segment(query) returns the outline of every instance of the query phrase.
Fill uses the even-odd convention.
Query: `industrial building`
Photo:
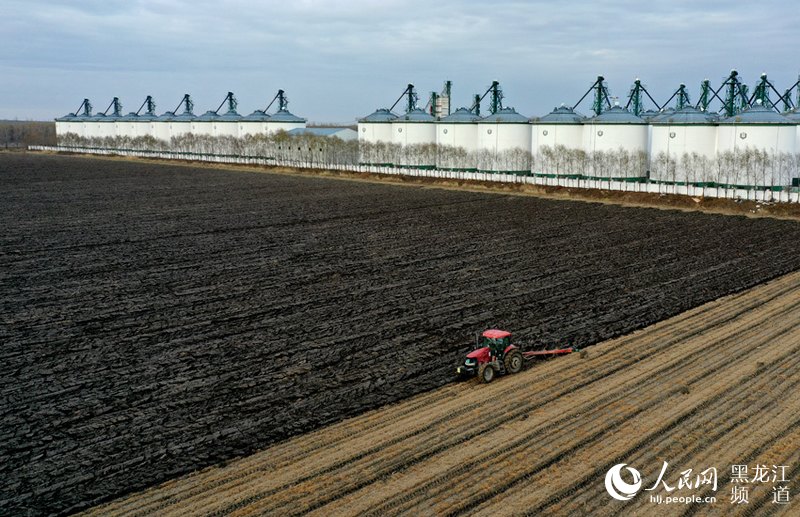
[[[456,110],[453,114],[436,112],[442,95],[431,94],[432,102],[423,110],[417,108],[414,87],[410,84],[392,107],[380,109],[359,120],[359,141],[366,144],[361,163],[408,166],[412,164],[403,149],[425,143],[436,143],[436,157],[425,157],[441,170],[455,170],[516,173],[524,172],[547,176],[594,177],[600,179],[631,180],[650,179],[679,182],[713,181],[730,184],[779,184],[800,183],[796,157],[800,151],[800,80],[781,94],[763,75],[751,94],[734,69],[715,91],[705,79],[697,103],[691,104],[687,87],[683,83],[664,104],[659,105],[639,79],[635,80],[625,104],[613,102],[604,78],[600,76],[574,106],[562,105],[546,115],[529,119],[502,104],[503,92],[495,80],[483,95],[475,95],[472,106]],[[748,160],[750,155],[757,156],[764,170],[771,169],[768,177],[736,172],[738,160]],[[592,116],[584,117],[575,108],[586,98],[592,98]],[[393,152],[376,153],[374,144],[398,146]],[[481,116],[480,104],[489,95],[489,115]],[[396,114],[393,110],[405,97],[406,114]],[[710,105],[715,99],[722,103],[718,113],[712,112]],[[720,163],[724,159],[732,172],[719,173]],[[446,83],[447,107],[451,105],[451,83]],[[530,155],[530,168],[524,166],[523,154]],[[778,102],[770,101],[770,92],[780,97]],[[797,99],[794,103],[790,97],[793,90]],[[778,109],[779,101],[784,106],[783,113]]]
[[[336,136],[343,140],[358,139],[358,162],[363,165],[398,168],[432,169],[624,181],[654,180],[684,184],[701,182],[735,185],[800,185],[800,80],[781,94],[763,73],[751,92],[734,69],[715,90],[708,79],[702,82],[697,102],[691,103],[688,88],[682,83],[664,103],[658,103],[639,79],[634,80],[626,99],[611,96],[603,76],[599,76],[573,106],[563,105],[542,116],[530,118],[503,104],[504,92],[496,80],[483,92],[470,97],[468,105],[452,111],[452,82],[446,81],[441,92],[432,92],[426,105],[421,108],[415,86],[409,83],[390,108],[380,108],[358,120],[357,133],[345,128],[306,130],[306,120],[289,112],[284,91],[280,89],[266,108],[241,116],[235,96],[230,91],[216,109],[196,115],[191,97],[186,93],[176,108],[157,116],[153,99],[149,95],[137,111],[123,115],[120,100],[115,97],[102,113],[93,113],[91,101],[84,100],[75,112],[55,120],[57,136],[70,135],[91,141],[149,137],[166,142],[189,134],[217,138],[246,138],[285,131],[291,135]],[[592,101],[588,117],[577,110],[585,99]],[[271,115],[268,111],[277,102],[277,110]],[[480,110],[486,100],[486,114]],[[716,112],[710,105],[719,102]]]
[[[229,91],[216,110],[209,110],[198,116],[193,112],[194,104],[189,94],[185,94],[175,109],[156,116],[156,106],[151,96],[147,97],[137,111],[122,115],[122,105],[116,96],[104,112],[92,113],[92,104],[88,99],[84,99],[77,111],[56,119],[56,135],[61,136],[71,134],[84,139],[103,139],[119,137],[134,138],[149,137],[168,142],[173,138],[188,135],[237,138],[252,135],[264,135],[306,127],[306,119],[297,116],[288,111],[288,101],[283,90],[279,90],[265,110],[257,110],[244,117],[237,112],[238,103],[233,93]],[[271,115],[267,112],[276,101],[278,108],[277,112]]]

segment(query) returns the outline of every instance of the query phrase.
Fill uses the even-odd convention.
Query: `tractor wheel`
[[[479,366],[478,377],[483,383],[487,383],[491,382],[494,378],[496,373],[494,368],[490,363],[486,363]]]
[[[522,370],[523,364],[523,356],[519,350],[514,349],[509,352],[505,357],[504,361],[504,365],[507,373],[512,374],[518,373]]]

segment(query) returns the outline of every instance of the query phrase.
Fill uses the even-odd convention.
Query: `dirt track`
[[[0,448],[0,514],[68,513],[261,448],[278,441],[448,383],[475,329],[497,326],[511,328],[526,346],[572,343],[584,346],[630,332],[700,304],[800,268],[800,225],[796,222],[728,217],[421,188],[109,160],[6,154],[0,157]]]
[[[594,346],[583,359],[577,354],[537,364],[520,374],[483,385],[474,382],[451,385],[285,442],[221,468],[212,468],[90,511],[97,515],[208,515],[221,512],[234,514],[312,515],[454,515],[466,513],[497,515],[522,513],[564,515],[629,513],[652,515],[795,513],[800,500],[783,507],[772,502],[772,483],[752,485],[748,505],[731,505],[730,465],[739,464],[789,465],[786,476],[795,495],[800,460],[800,273],[794,273],[746,292],[715,301],[626,336]],[[718,497],[715,504],[655,505],[642,492],[629,502],[617,502],[606,494],[603,482],[606,471],[614,464],[625,463],[638,467],[647,484],[653,484],[664,459],[672,466],[664,479],[674,486],[681,470],[717,467],[720,482],[716,492],[707,487],[682,493]]]

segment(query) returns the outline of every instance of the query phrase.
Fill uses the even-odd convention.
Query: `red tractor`
[[[467,354],[464,364],[457,368],[457,374],[461,377],[470,377],[476,375],[483,382],[487,383],[492,381],[497,374],[514,374],[520,372],[524,365],[524,359],[539,356],[550,356],[570,353],[577,350],[572,347],[552,350],[542,350],[523,352],[515,345],[511,343],[511,333],[503,330],[491,329],[484,331],[474,350]]]

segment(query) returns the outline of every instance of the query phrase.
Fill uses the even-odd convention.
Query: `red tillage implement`
[[[514,374],[522,370],[524,359],[529,359],[540,356],[551,356],[569,354],[578,350],[572,347],[550,350],[540,350],[524,352],[511,342],[511,332],[495,329],[491,329],[483,332],[482,336],[474,350],[467,355],[463,365],[457,368],[457,374],[462,377],[477,375],[482,382],[491,382],[497,374]]]

